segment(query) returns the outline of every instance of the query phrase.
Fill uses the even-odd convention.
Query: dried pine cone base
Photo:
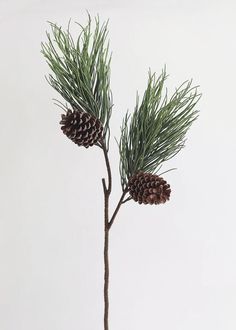
[[[62,125],[61,129],[66,136],[79,146],[83,146],[87,148],[94,145],[102,136],[103,127],[99,119],[86,112],[78,110],[68,110],[66,114],[62,114],[60,124]]]
[[[140,204],[159,204],[164,203],[169,199],[171,191],[170,186],[163,178],[153,174],[149,173],[140,172],[130,178],[128,182],[128,187],[130,195],[134,200]]]

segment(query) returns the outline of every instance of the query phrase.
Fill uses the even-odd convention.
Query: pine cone
[[[129,192],[131,197],[140,204],[144,203],[145,204],[159,204],[164,203],[169,199],[171,191],[170,186],[163,178],[153,174],[149,173],[140,172],[131,177],[128,182],[128,186]]]
[[[74,109],[75,110],[68,110],[66,114],[62,114],[62,119],[59,123],[62,125],[61,129],[66,136],[79,146],[83,146],[87,148],[94,145],[102,136],[103,127],[99,119],[86,112]]]

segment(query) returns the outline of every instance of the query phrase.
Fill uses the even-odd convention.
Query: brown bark
[[[104,142],[101,142],[102,147],[106,164],[107,171],[108,177],[108,184],[107,186],[105,180],[103,177],[102,182],[104,194],[104,330],[109,330],[109,231],[120,208],[127,192],[126,188],[122,195],[112,216],[109,222],[109,198],[111,193],[112,185],[112,178],[109,160],[107,151]]]
[[[105,182],[103,179],[104,197],[104,330],[108,330],[109,328],[108,320],[109,310],[109,291],[108,293],[109,285],[109,253],[108,255],[109,249],[109,229],[108,225],[109,221],[109,215],[108,211],[109,205],[109,193],[105,186]]]

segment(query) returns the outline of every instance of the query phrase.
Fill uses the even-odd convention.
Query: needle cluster
[[[78,37],[74,40],[70,31],[70,22],[66,30],[54,23],[50,23],[51,33],[46,32],[48,42],[42,43],[42,52],[52,72],[47,78],[49,83],[64,99],[74,109],[82,110],[89,113],[100,120],[103,125],[103,131],[104,137],[107,137],[107,146],[109,139],[109,123],[112,107],[112,94],[110,88],[110,69],[111,55],[109,52],[109,43],[107,39],[108,30],[107,29],[108,21],[100,25],[99,17],[95,17],[95,28],[92,33],[92,21],[88,13],[88,23],[84,26],[78,23],[80,30]],[[67,106],[61,106],[67,111]],[[58,101],[59,105],[62,102]]]
[[[165,68],[159,77],[149,71],[148,83],[141,104],[139,102],[139,97],[137,93],[136,105],[132,115],[127,112],[123,120],[119,145],[120,157],[120,170],[121,182],[123,189],[127,185],[128,179],[138,172],[156,173],[164,161],[168,160],[174,156],[184,147],[185,141],[185,136],[190,126],[197,117],[198,111],[194,108],[200,97],[196,87],[192,87],[192,81],[185,81],[180,87],[176,89],[173,95],[169,99],[166,90],[163,94],[164,84],[167,77]]]

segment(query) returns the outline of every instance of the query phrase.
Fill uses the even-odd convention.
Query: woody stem
[[[109,198],[111,193],[112,185],[112,178],[110,164],[108,156],[108,154],[104,141],[101,141],[102,148],[104,155],[107,170],[108,178],[108,182],[107,186],[104,177],[102,180],[104,195],[104,330],[109,330],[109,322],[108,318],[109,314]]]
[[[107,150],[104,141],[100,141],[104,155],[107,170],[108,180],[108,185],[103,177],[102,182],[104,194],[104,330],[109,330],[109,231],[122,204],[125,196],[128,191],[126,187],[123,192],[115,210],[109,222],[109,200],[112,188],[112,177],[110,164]]]

